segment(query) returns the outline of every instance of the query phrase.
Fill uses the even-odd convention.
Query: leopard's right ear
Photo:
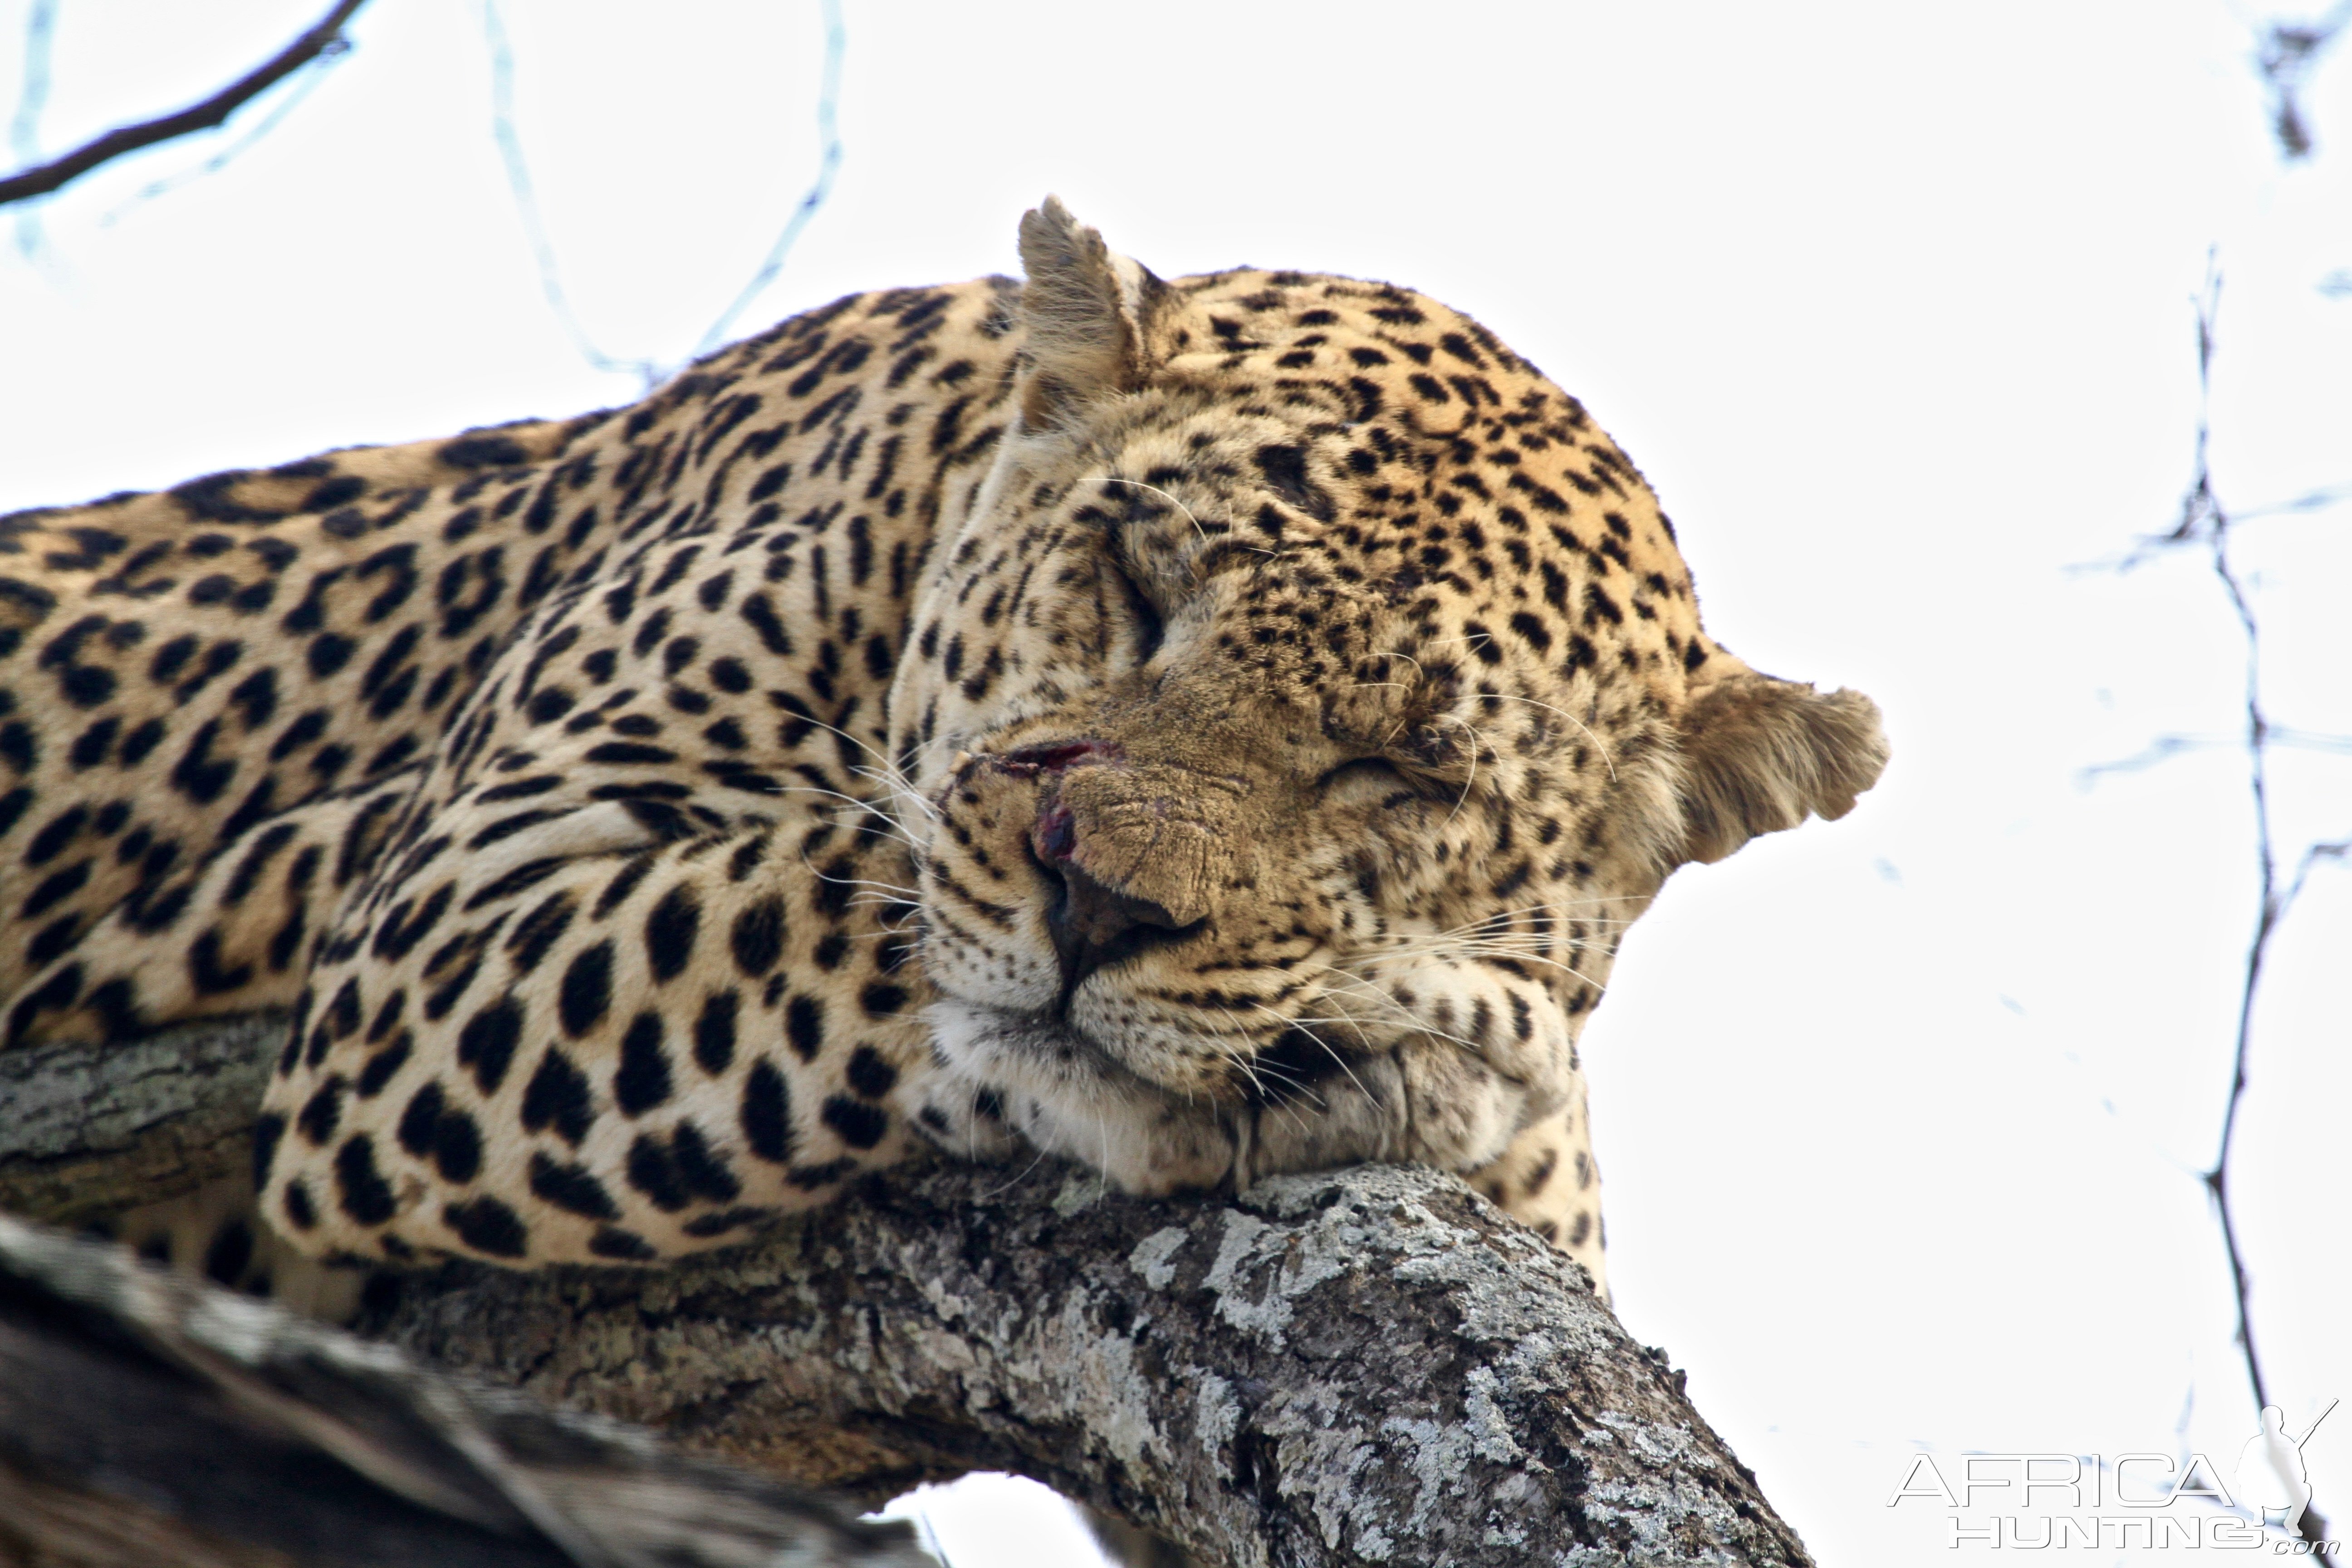
[[[1822,693],[1810,686],[1742,669],[1699,688],[1681,719],[1683,860],[1710,863],[1727,857],[1756,836],[1798,826],[1811,815],[1834,820],[1851,811],[1858,795],[1876,783],[1890,755],[1877,705],[1863,693],[1845,689]]]
[[[1020,227],[1020,249],[1027,278],[1020,308],[1026,329],[1020,394],[1023,423],[1034,432],[1068,425],[1097,400],[1139,390],[1159,361],[1151,330],[1169,292],[1163,281],[1137,262],[1109,251],[1097,230],[1078,223],[1056,197],[1048,196],[1040,207],[1024,216]]]

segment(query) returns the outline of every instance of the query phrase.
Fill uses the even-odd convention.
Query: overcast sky
[[[1949,1563],[1942,1510],[1885,1506],[1916,1451],[2209,1452],[2226,1468],[2253,1430],[2218,1234],[2196,1173],[2213,1153],[2254,886],[2242,760],[2221,748],[2082,784],[2164,734],[2226,738],[2239,721],[2242,658],[2225,603],[2196,558],[2085,573],[2176,516],[2197,417],[2190,300],[2215,246],[2225,278],[2213,410],[2216,482],[2242,508],[2352,480],[2352,299],[2320,285],[2352,262],[2352,61],[2323,62],[2310,94],[2318,158],[2283,169],[2250,59],[2255,2],[1680,5],[847,3],[838,185],[742,331],[854,289],[1013,270],[1015,220],[1048,190],[1165,276],[1251,262],[1394,279],[1472,312],[1587,403],[1662,493],[1718,637],[1772,673],[1867,690],[1885,707],[1895,762],[1858,811],[1679,874],[1631,940],[1587,1043],[1620,1316],[1690,1371],[1690,1393],[1827,1565]],[[491,135],[489,57],[474,0],[373,0],[313,93],[229,165],[142,199],[268,114],[106,170],[43,208],[32,256],[0,247],[0,510],[635,398],[637,382],[586,364],[547,305]],[[738,291],[814,174],[822,28],[815,2],[504,0],[521,137],[570,298],[604,353],[676,363]],[[2236,1180],[2270,1379],[2294,1431],[2352,1388],[2352,1184],[2346,1181],[2352,873],[2321,871],[2278,944],[2258,1024]],[[300,30],[320,0],[61,0],[45,149],[205,94]],[[2352,506],[2249,524],[2274,719],[2306,732],[2352,732],[2341,645]],[[2352,754],[2303,751],[2277,764],[2282,840],[2352,834]],[[2337,1413],[2305,1449],[2322,1505],[2352,1524],[2352,1414]],[[0,102],[14,100],[27,0],[0,0]],[[962,1568],[982,1564],[996,1512],[951,1542]],[[1023,1532],[1003,1562],[1041,1564],[1044,1536]]]

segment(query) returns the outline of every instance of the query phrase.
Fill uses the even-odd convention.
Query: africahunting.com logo
[[[1983,1453],[1957,1457],[1915,1456],[1885,1506],[1945,1509],[1948,1548],[2022,1549],[2269,1551],[2281,1556],[2341,1552],[2340,1542],[2313,1543],[2297,1534],[2312,1496],[2302,1450],[2336,1404],[2332,1403],[2298,1436],[2288,1432],[2280,1406],[2264,1406],[2259,1431],[2242,1447],[2227,1475],[2203,1452],[2126,1454]]]

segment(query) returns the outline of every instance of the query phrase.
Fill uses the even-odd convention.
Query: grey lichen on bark
[[[457,1264],[414,1279],[362,1327],[430,1363],[662,1431],[678,1444],[872,1500],[919,1480],[979,1469],[1013,1469],[1181,1542],[1206,1562],[1236,1564],[1807,1563],[1804,1548],[1685,1398],[1679,1374],[1625,1334],[1577,1267],[1453,1177],[1418,1167],[1365,1167],[1265,1182],[1237,1196],[1179,1201],[1126,1198],[1074,1166],[979,1167],[939,1159],[903,1167],[746,1247],[649,1271],[566,1269],[526,1275]],[[22,1156],[0,1121],[0,1179]]]
[[[257,1014],[180,1026],[130,1044],[101,1047],[70,1043],[0,1052],[0,1209],[64,1224],[178,1194],[247,1166],[250,1128],[286,1026],[282,1015]]]
[[[1803,1563],[1803,1549],[1685,1399],[1676,1374],[1625,1335],[1576,1267],[1451,1177],[1416,1167],[1367,1167],[1268,1181],[1229,1201],[1152,1202],[1106,1194],[1095,1177],[1064,1166],[1027,1177],[943,1163],[868,1186],[751,1247],[646,1277],[578,1271],[525,1277],[467,1269],[414,1294],[376,1328],[418,1354],[568,1405],[665,1426],[674,1435],[813,1482],[877,1498],[920,1478],[982,1468],[1016,1469],[1179,1542],[1210,1562],[1234,1563]]]

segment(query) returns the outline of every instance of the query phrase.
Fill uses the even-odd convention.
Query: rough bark
[[[987,1468],[1017,1470],[1229,1564],[1807,1563],[1802,1546],[1683,1396],[1680,1375],[1625,1335],[1576,1267],[1449,1176],[1412,1167],[1370,1167],[1267,1182],[1234,1199],[1150,1202],[1106,1193],[1091,1174],[1047,1163],[1025,1171],[936,1163],[905,1168],[748,1247],[650,1273],[572,1269],[526,1276],[458,1266],[413,1279],[365,1328],[426,1361],[565,1406],[646,1424],[684,1446],[872,1500],[922,1479]],[[0,1102],[0,1176],[26,1159]]]
[[[51,1568],[148,1568],[156,1564],[360,1568],[918,1568],[908,1527],[859,1522],[831,1500],[728,1467],[686,1458],[645,1434],[426,1372],[394,1352],[137,1262],[120,1249],[0,1218],[0,1562]]]
[[[184,1193],[247,1166],[252,1122],[286,1026],[281,1015],[259,1014],[182,1026],[128,1045],[100,1047],[72,1043],[0,1052],[0,1209],[65,1225]]]

